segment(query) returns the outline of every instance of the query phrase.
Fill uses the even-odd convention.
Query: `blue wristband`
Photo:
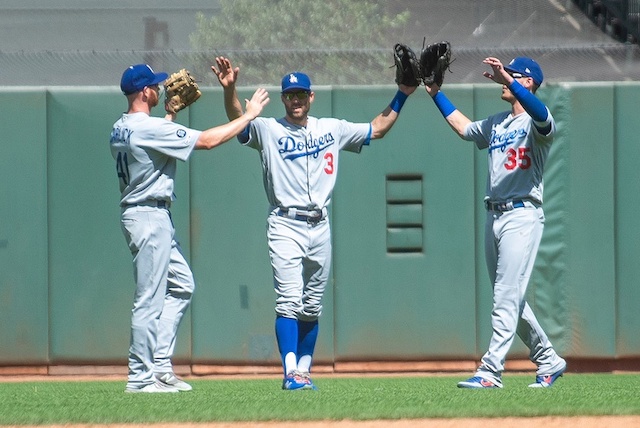
[[[456,110],[456,108],[445,95],[443,92],[439,91],[433,98],[433,100],[436,106],[440,111],[444,118],[448,116]]]
[[[406,94],[399,90],[398,90],[395,96],[389,105],[391,109],[397,113],[399,113],[405,102],[408,97]]]

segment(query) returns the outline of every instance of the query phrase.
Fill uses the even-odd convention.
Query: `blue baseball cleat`
[[[535,382],[529,385],[529,387],[534,388],[546,388],[551,387],[556,380],[561,377],[566,369],[566,364],[563,368],[552,374],[546,375],[537,375]]]
[[[307,389],[316,390],[318,389],[313,382],[310,377],[310,374],[307,372],[301,372],[301,377],[303,381],[306,385],[303,389]]]
[[[475,376],[465,381],[461,381],[456,385],[460,388],[471,388],[475,389],[496,388],[500,388],[504,387],[500,384],[496,384],[488,380],[478,376]]]
[[[282,388],[284,390],[315,390],[317,389],[311,380],[308,373],[301,373],[297,371],[292,371],[284,378]]]

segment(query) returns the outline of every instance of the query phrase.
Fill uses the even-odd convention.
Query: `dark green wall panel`
[[[640,158],[640,121],[634,118],[640,96],[640,86],[634,83],[621,83],[616,85],[614,94],[615,98],[613,123],[615,131],[614,164],[614,194],[616,211],[614,220],[616,245],[615,249],[617,294],[616,298],[617,310],[616,318],[617,322],[616,349],[617,356],[622,357],[637,356],[640,350],[640,317],[638,317],[638,308],[640,301],[640,223],[637,216],[640,211],[640,193],[638,189],[640,181],[640,169],[638,165]]]
[[[474,238],[473,147],[461,141],[452,141],[452,133],[423,90],[418,90],[406,103],[394,128],[381,140],[375,140],[358,155],[346,153],[341,156],[338,182],[334,196],[335,288],[336,356],[337,360],[368,359],[420,358],[469,357],[475,354]],[[423,211],[421,235],[424,245],[420,252],[391,253],[386,246],[388,188],[393,198],[403,195],[394,187],[405,186],[406,196],[412,202],[415,198],[415,184],[403,184],[401,180],[389,186],[388,178],[408,176],[421,179],[420,195]],[[335,93],[336,116],[354,121],[370,121],[385,108],[395,93],[395,87],[374,90],[346,89]],[[461,98],[461,104],[471,105],[471,95],[454,89],[451,98]],[[450,317],[452,308],[462,316]]]
[[[50,246],[50,267],[51,359],[53,363],[60,361],[111,358],[126,361],[126,334],[122,334],[127,324],[127,284],[118,278],[132,278],[122,271],[130,266],[126,263],[118,263],[126,254],[126,246],[118,235],[118,189],[108,142],[110,127],[124,108],[122,96],[104,93],[84,97],[81,90],[50,90],[48,97],[48,139]]]
[[[2,153],[0,157],[0,255],[0,364],[42,364],[47,362],[49,324],[48,320],[47,245],[47,226],[46,93],[43,89],[0,90],[0,104],[11,107],[4,108],[0,125]]]
[[[566,325],[573,333],[568,352],[588,357],[615,356],[616,303],[614,221],[615,216],[614,193],[614,95],[613,84],[597,84],[577,84],[568,88],[568,107],[570,111],[571,121],[567,130],[569,172],[567,186],[569,190],[567,201],[567,260],[569,281],[567,285],[571,307]]]

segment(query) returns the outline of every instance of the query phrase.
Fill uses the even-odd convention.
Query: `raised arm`
[[[466,127],[472,121],[455,107],[440,89],[440,87],[435,83],[430,86],[425,85],[426,92],[431,96],[435,104],[451,128],[458,136],[462,138]]]
[[[243,115],[242,106],[238,98],[236,88],[236,83],[239,72],[239,67],[233,67],[230,60],[225,57],[216,57],[217,69],[215,66],[211,66],[212,71],[216,74],[221,85],[223,87],[225,111],[229,120],[233,120]]]
[[[220,145],[228,141],[242,132],[247,126],[254,119],[261,113],[263,108],[269,101],[268,93],[265,89],[259,88],[254,93],[250,100],[245,100],[246,106],[246,112],[227,123],[213,128],[208,129],[202,132],[195,145],[194,149],[204,149],[208,150]]]
[[[399,113],[407,98],[415,91],[417,87],[409,86],[398,84],[398,90],[395,96],[389,105],[377,116],[372,120],[371,124],[372,130],[371,139],[378,139],[383,137],[391,128],[396,121],[399,115]]]

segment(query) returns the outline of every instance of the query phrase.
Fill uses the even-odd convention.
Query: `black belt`
[[[306,222],[312,224],[316,224],[323,220],[326,216],[324,214],[322,210],[317,210],[303,211],[295,209],[295,215],[292,209],[290,214],[290,209],[284,208],[280,208],[276,210],[277,215],[283,217]]]
[[[138,206],[147,206],[151,207],[164,208],[168,209],[170,207],[170,203],[164,200],[147,200],[149,201],[144,201],[137,203],[124,205],[124,208],[126,208]]]
[[[521,200],[515,200],[507,202],[492,202],[488,200],[485,200],[485,208],[489,211],[503,212],[510,211],[517,208],[525,208],[525,201]]]

